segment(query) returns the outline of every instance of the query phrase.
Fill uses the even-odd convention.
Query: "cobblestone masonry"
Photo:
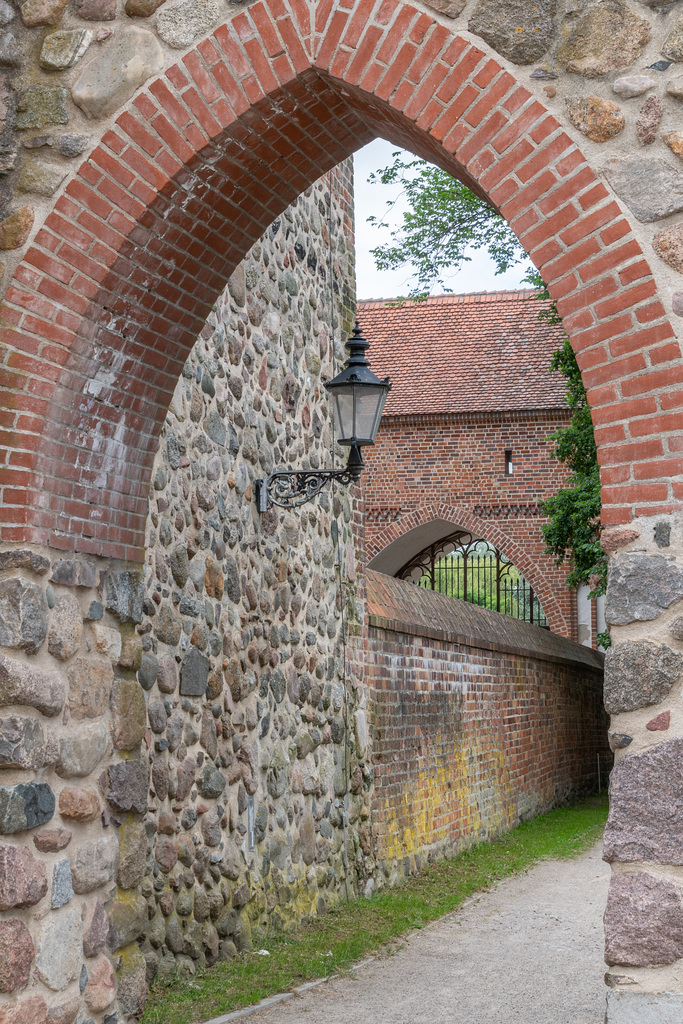
[[[184,972],[251,946],[251,932],[284,927],[322,910],[344,890],[342,804],[349,788],[348,705],[340,631],[342,594],[336,567],[339,558],[355,582],[350,493],[329,489],[299,513],[257,515],[252,494],[253,479],[283,465],[322,467],[332,464],[332,439],[321,378],[331,378],[341,363],[341,339],[350,328],[353,251],[350,166],[344,166],[330,183],[322,180],[278,221],[235,273],[183,371],[167,417],[152,478],[154,491],[146,548],[146,600],[141,628],[143,686],[147,690],[153,800],[157,866],[142,883],[151,918],[143,947],[150,972],[178,967]],[[358,818],[367,817],[362,780],[354,784],[349,811],[350,886],[355,887]],[[347,593],[349,612],[355,617],[354,582]],[[354,757],[354,772],[365,762]]]
[[[0,245],[6,254],[0,359],[2,526],[6,590],[0,674],[4,705],[10,722],[7,745],[11,765],[0,793],[3,832],[30,850],[26,828],[34,830],[56,908],[30,931],[26,906],[44,887],[43,871],[24,856],[13,908],[2,912],[3,998],[24,1000],[23,1014],[41,1020],[44,996],[25,991],[33,960],[44,992],[77,990],[74,962],[55,965],[48,951],[80,933],[97,958],[106,924],[96,907],[84,922],[74,916],[64,865],[68,859],[75,893],[104,893],[116,868],[110,829],[88,819],[108,792],[123,815],[143,806],[146,779],[134,756],[87,788],[87,796],[63,798],[69,824],[54,826],[53,764],[82,765],[82,780],[107,760],[111,732],[98,730],[113,688],[112,661],[134,655],[92,648],[91,627],[99,601],[122,627],[132,626],[142,605],[133,570],[97,558],[142,561],[149,485],[162,426],[184,364],[230,274],[288,203],[357,147],[380,134],[436,160],[490,199],[512,225],[551,288],[578,356],[591,402],[602,473],[604,541],[613,556],[609,615],[621,667],[644,657],[642,641],[680,653],[681,472],[681,353],[676,334],[683,305],[680,272],[681,33],[680,6],[606,0],[572,6],[543,3],[529,12],[509,0],[412,3],[395,0],[258,0],[254,2],[101,0],[30,0],[0,5],[1,141],[5,203],[0,214]],[[615,714],[612,731],[620,782],[611,814],[614,873],[628,875],[643,827],[653,836],[653,871],[676,880],[666,842],[666,820],[681,807],[678,682],[654,709],[649,689],[641,707]],[[643,1009],[654,1023],[681,1011],[680,961],[663,967],[655,944],[648,965],[615,970],[607,1020],[619,1024]],[[640,915],[645,936],[637,956],[647,958],[648,885],[621,886],[611,914],[610,950],[627,949],[615,936]],[[117,957],[120,1001],[138,1005],[143,967],[129,943]],[[56,754],[46,721],[63,720],[67,698],[70,718],[83,723],[62,754]],[[133,897],[115,935],[134,936],[142,916],[141,903]],[[73,587],[82,612],[93,616],[80,631],[68,595]],[[107,969],[97,967],[98,1005],[108,988]],[[196,687],[202,663],[196,659],[187,684]],[[106,571],[102,590],[87,565]],[[79,1009],[66,999],[62,1021]],[[654,798],[667,791],[665,814]],[[630,787],[643,798],[623,800]]]

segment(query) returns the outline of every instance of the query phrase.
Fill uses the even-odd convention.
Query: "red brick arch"
[[[416,528],[440,521],[453,524],[453,528],[462,528],[492,543],[509,557],[531,585],[541,604],[551,630],[556,633],[567,636],[571,634],[571,625],[558,601],[554,587],[547,579],[543,567],[509,534],[497,523],[477,517],[468,508],[442,503],[433,503],[413,510],[387,526],[370,540],[366,542],[366,557],[368,564],[390,545],[400,541]],[[404,563],[417,553],[418,549],[405,552]]]
[[[230,272],[271,221],[319,175],[379,134],[434,161],[489,198],[509,221],[547,280],[572,339],[590,392],[602,466],[605,523],[671,509],[683,486],[669,477],[681,472],[680,440],[683,363],[650,269],[622,211],[553,115],[496,60],[435,17],[397,0],[261,0],[235,16],[139,92],[70,182],[8,285],[2,312],[2,541],[29,541],[119,557],[138,558],[142,549],[148,481],[160,427],[182,364]]]

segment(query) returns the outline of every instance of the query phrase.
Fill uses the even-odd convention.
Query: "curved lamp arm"
[[[274,505],[287,509],[296,508],[306,503],[319,493],[328,481],[336,481],[345,485],[358,481],[364,466],[360,447],[354,443],[350,449],[347,465],[344,469],[334,470],[276,471],[264,479],[259,479],[254,482],[258,512],[265,513]]]

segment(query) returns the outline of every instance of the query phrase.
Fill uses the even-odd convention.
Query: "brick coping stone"
[[[371,570],[366,570],[367,604],[370,626],[478,648],[562,663],[580,663],[599,671],[603,669],[604,655],[537,626],[415,585]]]

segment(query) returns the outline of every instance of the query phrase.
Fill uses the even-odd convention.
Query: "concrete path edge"
[[[339,975],[331,975],[303,984],[290,991],[268,997],[255,1004],[228,1013],[205,1022],[205,1024],[227,1024],[244,1018],[257,1012],[271,1007],[295,997],[335,979]],[[376,958],[372,957],[351,966],[350,970],[355,971],[373,962]]]

